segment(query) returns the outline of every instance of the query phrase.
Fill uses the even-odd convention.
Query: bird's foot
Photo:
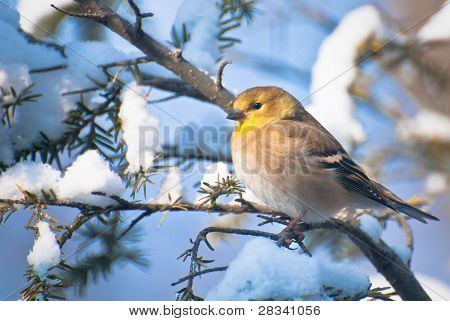
[[[289,249],[296,250],[290,247],[293,242],[297,243],[303,251],[306,254],[311,257],[312,256],[310,252],[306,247],[303,242],[305,236],[303,232],[300,227],[300,217],[295,219],[291,219],[289,223],[286,228],[285,228],[278,234],[279,238],[277,242],[278,245],[285,247]]]

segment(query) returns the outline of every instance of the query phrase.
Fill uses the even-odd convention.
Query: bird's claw
[[[303,242],[305,236],[303,232],[298,228],[298,220],[294,220],[289,223],[289,225],[278,234],[279,238],[278,237],[277,243],[280,247],[284,247],[290,250],[295,250],[298,248],[292,248],[291,246],[293,242],[297,243],[304,253],[311,257],[312,256],[310,252],[306,247]]]

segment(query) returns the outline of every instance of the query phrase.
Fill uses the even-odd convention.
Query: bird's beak
[[[233,110],[228,114],[227,119],[228,119],[232,120],[237,121],[241,120],[245,118],[245,114],[242,111],[238,110]]]

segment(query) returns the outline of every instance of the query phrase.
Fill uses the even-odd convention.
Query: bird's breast
[[[275,133],[261,133],[255,131],[244,136],[232,134],[231,147],[233,161],[236,174],[241,181],[264,203],[275,210],[284,212],[292,217],[302,215],[306,212],[315,212],[314,219],[323,220],[334,215],[345,206],[341,192],[345,193],[332,177],[320,175],[313,172],[307,158],[303,155],[301,143],[285,135],[280,137]]]

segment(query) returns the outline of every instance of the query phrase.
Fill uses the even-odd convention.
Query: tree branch
[[[202,275],[215,272],[219,272],[227,270],[228,267],[226,266],[220,266],[222,267],[217,267],[203,270],[198,272],[195,272],[193,275],[194,278]],[[189,280],[189,276],[187,276],[180,278],[178,281],[171,283],[171,286],[175,286]]]
[[[170,145],[164,145],[160,154],[163,158],[179,158],[185,160],[205,160],[217,162],[225,162],[232,163],[231,157],[230,157],[219,152],[210,154],[205,153],[198,149],[189,148],[181,150],[179,147]]]
[[[145,57],[140,57],[132,59],[124,60],[122,60],[110,63],[99,65],[99,67],[109,69],[107,68],[122,66],[129,66],[138,64],[142,64],[150,62],[154,61],[153,60],[153,58],[144,56]]]
[[[80,6],[84,14],[83,18],[89,18],[102,24],[142,51],[146,55],[150,57],[154,57],[155,62],[163,66],[177,75],[185,82],[214,104],[221,107],[224,111],[228,112],[231,104],[234,99],[234,94],[225,89],[219,91],[214,81],[206,74],[184,59],[143,32],[136,32],[136,29],[128,22],[113,11],[99,0],[75,0]]]
[[[143,78],[140,84],[143,85],[155,87],[162,90],[169,91],[175,93],[179,95],[190,97],[202,101],[214,103],[207,97],[203,95],[197,90],[192,86],[188,84],[182,80],[175,78],[168,78],[154,75],[146,73],[143,73]]]
[[[402,259],[381,240],[377,242],[373,241],[370,237],[357,227],[348,222],[336,219],[331,219],[322,223],[306,224],[298,225],[302,232],[319,229],[331,229],[338,230],[346,234],[357,246],[375,267],[389,282],[403,300],[431,300],[409,268],[403,263]],[[38,204],[49,206],[61,206],[80,209],[85,213],[85,217],[94,216],[89,212],[100,213],[108,213],[116,210],[121,211],[131,211],[138,210],[145,211],[147,216],[163,210],[178,211],[201,211],[240,214],[246,213],[259,215],[264,214],[277,215],[287,217],[282,213],[275,212],[266,207],[253,203],[240,205],[218,204],[211,206],[207,204],[200,205],[192,204],[159,204],[130,202],[117,196],[111,196],[118,204],[104,208],[76,202],[57,200],[18,200],[0,199],[0,204],[33,206]],[[201,242],[206,240],[206,234],[215,232],[266,237],[273,240],[278,240],[279,235],[261,231],[208,227],[200,232],[194,244],[198,248]],[[191,259],[199,258],[192,253]],[[98,195],[106,195],[103,193],[94,193]]]
[[[213,248],[207,239],[207,235],[211,233],[222,233],[253,236],[269,238],[274,241],[278,241],[279,237],[277,234],[261,231],[244,229],[220,227],[207,227],[198,233],[192,247],[184,252],[179,258],[187,259],[185,258],[190,257],[190,267],[189,274],[173,284],[174,285],[178,284],[184,281],[188,281],[187,286],[178,292],[181,294],[180,300],[196,300],[201,299],[195,295],[193,291],[193,286],[194,280],[197,276],[202,275],[201,267],[205,265],[206,261],[201,257],[199,257],[199,249],[202,242],[204,242],[208,246],[210,250],[214,250]],[[206,270],[214,271],[214,267]]]
[[[331,219],[325,222],[310,224],[303,224],[299,225],[299,231],[304,232],[320,229],[331,229],[341,231],[347,235],[363,253],[374,266],[389,282],[403,300],[420,301],[426,301],[431,300],[411,271],[397,254],[391,250],[389,246],[381,240],[378,242],[373,241],[369,236],[360,229],[347,222],[336,219]],[[212,251],[213,249],[207,240],[207,235],[214,232],[243,235],[248,235],[268,238],[275,241],[279,241],[280,235],[261,231],[254,230],[214,227],[208,227],[201,231],[194,242],[192,248],[187,251],[182,256],[191,257],[190,271],[188,276],[181,278],[188,281],[187,286],[183,290],[184,299],[191,299],[196,297],[193,292],[193,283],[194,279],[199,272],[198,268],[202,265],[198,263],[198,253],[202,240]]]
[[[145,18],[149,17],[153,17],[155,15],[152,13],[141,13],[141,12],[138,6],[134,1],[135,0],[128,0],[129,5],[130,5],[134,12],[136,17],[135,27],[135,31],[138,32],[143,32],[142,27],[142,19]]]
[[[374,241],[358,227],[354,226],[347,222],[336,219],[332,219],[323,223],[307,224],[305,231],[317,229],[336,229],[341,231],[347,235],[363,253],[375,267],[379,273],[383,275],[396,291],[397,294],[404,300],[416,301],[431,300],[416,278],[411,270],[406,266],[402,260],[384,241],[380,240],[378,243]]]
[[[169,204],[140,203],[134,202],[130,202],[117,196],[109,196],[117,202],[117,205],[114,205],[104,208],[79,202],[59,200],[51,200],[47,201],[43,200],[38,201],[21,199],[22,200],[0,199],[0,204],[15,205],[33,206],[40,204],[48,206],[52,206],[74,208],[81,210],[85,210],[89,212],[94,211],[111,212],[116,210],[121,211],[148,211],[153,213],[170,209],[170,211],[205,211],[219,213],[224,213],[243,214],[250,213],[282,215],[285,216],[285,214],[274,211],[264,206],[256,204],[252,204],[252,206],[243,205],[221,204],[217,204],[213,206],[206,204],[200,205],[188,203],[179,203],[176,208]],[[103,193],[93,193],[96,195],[106,195]]]
[[[103,21],[104,15],[100,13],[90,12],[90,10],[84,13],[72,12],[66,11],[55,6],[56,5],[51,4],[50,6],[57,11],[66,15],[77,18],[84,18],[93,20],[97,22],[103,23]]]
[[[60,236],[57,239],[59,247],[62,248],[68,240],[72,237],[73,233],[79,229],[89,218],[88,219],[83,211],[81,211],[72,222],[73,223],[69,224],[66,228],[66,231]]]

